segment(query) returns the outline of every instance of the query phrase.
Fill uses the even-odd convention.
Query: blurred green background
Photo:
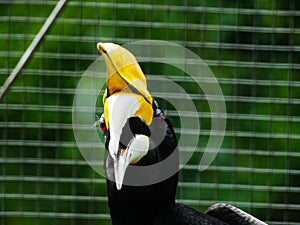
[[[164,64],[154,63],[141,63],[142,68],[146,75],[170,77],[191,94],[200,114],[201,134],[197,150],[187,165],[180,172],[180,180],[176,200],[202,211],[215,202],[226,202],[241,208],[270,224],[300,224],[300,73],[300,2],[295,0],[276,1],[182,0],[130,0],[82,1],[74,0],[68,3],[19,77],[0,104],[0,224],[10,225],[55,224],[111,224],[107,204],[105,179],[89,167],[83,159],[75,141],[72,128],[72,105],[76,87],[83,73],[99,55],[95,47],[98,41],[123,44],[138,40],[162,40],[177,43],[191,50],[204,60],[216,76],[224,94],[227,110],[227,129],[222,147],[217,157],[209,168],[202,172],[198,172],[198,164],[209,136],[211,115],[207,101],[199,89],[187,74]],[[2,85],[47,18],[58,1],[44,0],[1,0],[0,9],[0,85]],[[177,113],[169,104],[159,99],[162,106],[166,109],[178,132],[180,127]]]

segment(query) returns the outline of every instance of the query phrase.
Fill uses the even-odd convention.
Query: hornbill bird
[[[164,112],[152,97],[147,88],[147,81],[138,63],[132,53],[126,49],[114,43],[98,43],[97,48],[104,59],[107,71],[106,88],[103,98],[104,112],[99,120],[99,125],[105,136],[105,160],[104,165],[106,174],[108,202],[113,225],[218,225],[255,224],[260,225],[264,223],[236,208],[225,204],[217,204],[212,206],[204,213],[195,210],[185,205],[176,203],[175,198],[178,181],[179,160],[176,136],[170,120],[166,116]]]

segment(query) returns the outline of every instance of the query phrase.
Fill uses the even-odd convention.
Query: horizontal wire
[[[226,115],[227,119],[242,120],[249,120],[249,115],[251,118],[251,122],[255,121],[280,122],[287,122],[286,117],[282,116],[275,116],[271,117],[259,115],[239,114],[220,114],[206,113],[200,112],[195,113],[180,111],[170,111],[166,112],[168,116],[178,116],[180,113],[180,118],[186,117],[187,118],[192,117],[190,118],[202,119],[225,118]],[[46,129],[60,129],[73,130],[73,124],[64,123],[56,124],[58,123],[36,122],[13,122],[10,121],[6,122],[0,122],[0,128],[17,128]],[[273,132],[271,133],[259,131],[234,130],[236,131],[226,130],[225,136],[245,137],[270,138],[277,138],[281,139],[283,138],[296,139],[300,138],[300,134],[292,132],[288,133]],[[175,131],[180,134],[201,135],[203,136],[208,135],[222,135],[222,131],[213,131],[205,129],[200,130],[191,128],[176,128],[175,126]],[[44,106],[40,107],[36,106],[35,111],[41,111],[42,109],[48,111],[57,111],[56,107],[48,106]],[[87,130],[92,130],[92,126],[85,124],[80,125],[76,125],[76,129]],[[25,106],[21,105],[17,105],[17,109],[22,110],[33,110],[33,107]],[[300,122],[300,117],[289,117],[289,122]],[[91,108],[86,106],[86,108],[82,107],[81,112],[90,112]],[[61,107],[60,109],[67,112],[72,109],[69,107],[67,107],[63,110]],[[11,111],[13,107],[9,107]],[[101,112],[101,108],[97,111]],[[3,105],[0,105],[0,109]]]
[[[190,128],[174,127],[175,133],[182,135],[199,136],[203,137],[216,136],[232,137],[241,138],[247,138],[270,139],[279,139],[300,140],[300,133],[291,133],[271,132],[273,133],[258,131],[253,131],[237,130],[233,131],[229,130],[218,130],[198,129]],[[31,140],[19,140],[7,139],[4,141],[0,141],[0,145],[5,144],[15,146],[21,145],[34,146],[39,143],[47,146],[47,141]],[[74,127],[78,130],[87,131],[92,131],[92,124],[91,127],[85,124],[83,125],[77,125]],[[60,142],[59,144],[49,143],[49,147],[53,147],[62,146],[70,147],[71,144],[68,142]],[[86,147],[93,147],[95,143],[89,143],[91,144],[86,143]],[[52,127],[56,129],[56,126]],[[60,127],[65,129],[66,127]],[[38,128],[43,128],[42,126]],[[21,126],[16,128],[23,127]]]
[[[69,201],[89,201],[93,200],[99,202],[107,202],[107,196],[89,196],[91,195],[84,196],[76,195],[74,199],[74,195],[57,195],[53,194],[49,195],[43,194],[20,194],[16,193],[12,194],[9,193],[5,194],[1,194],[0,192],[0,200],[1,198],[10,199],[15,199],[42,200],[50,200]]]
[[[7,146],[15,146],[34,147],[50,147],[48,148],[55,147],[55,148],[62,147],[73,148],[77,148],[76,142],[60,141],[47,141],[29,140],[20,140],[14,139],[16,140],[9,139],[5,139],[7,140],[0,140],[0,145]],[[92,144],[88,144],[85,146],[90,147],[92,146]]]
[[[52,195],[42,194],[26,194],[10,193],[5,194],[0,194],[0,198],[11,199],[21,199],[41,200],[39,199],[46,200],[59,200],[63,201],[67,200],[86,201],[91,201],[91,200],[99,202],[107,202],[107,196],[81,196],[77,195],[75,200],[73,195],[56,195],[50,194]],[[231,189],[251,191],[261,191],[270,192],[268,191],[277,192],[285,192],[287,191],[285,186],[274,186],[254,185],[234,184],[218,183],[218,190],[223,190],[227,189],[231,190]],[[199,183],[183,182],[179,182],[178,186],[182,188],[193,188],[212,189],[216,189],[216,184],[208,183]],[[300,187],[289,187],[288,192],[298,193],[300,191]],[[89,180],[89,183],[94,183],[95,180]]]
[[[254,149],[256,150],[237,148],[223,148],[223,147],[219,150],[219,154],[226,154],[230,155],[231,154],[236,156],[237,155],[244,155],[259,156],[278,157],[300,157],[300,152],[286,151],[286,149],[276,150],[266,150]],[[196,147],[196,148],[192,146],[180,146],[180,147],[179,151],[185,153],[183,152],[192,153],[192,152],[199,153],[203,153],[204,151],[214,153],[216,149],[208,149],[204,147]]]
[[[247,155],[266,156],[271,157],[269,156],[276,157],[300,157],[300,152],[286,151],[286,149],[278,150],[275,151],[255,149],[255,150],[248,149],[234,148],[221,148],[218,154]],[[73,165],[85,165],[85,161],[72,160],[60,159],[61,160],[56,159],[56,160],[44,158],[21,158],[23,159],[15,158],[0,158],[0,163],[15,163],[19,162],[21,163],[46,164],[50,164]],[[180,152],[185,153],[203,153],[204,148],[206,152],[215,152],[215,149],[209,149],[202,147],[189,146],[185,145],[186,146],[180,146]],[[3,145],[13,145],[12,141],[8,140],[0,142]],[[72,147],[76,146],[74,142],[73,146],[70,142],[69,146],[65,143],[64,146]],[[37,145],[31,143],[32,144],[26,144],[33,147]],[[17,142],[16,145],[20,145]],[[38,139],[36,142],[39,143]],[[54,146],[48,146],[51,147],[56,147]]]
[[[5,216],[12,217],[25,217],[44,218],[56,218],[75,219],[73,218],[80,219],[110,219],[110,215],[109,214],[97,213],[89,213],[91,212],[86,213],[82,213],[58,212],[53,212],[33,211],[27,211],[24,210],[20,211],[0,211],[0,216],[5,217]],[[76,196],[73,197],[76,198]]]
[[[224,166],[210,166],[205,170],[208,171],[217,171],[228,172],[251,173],[270,174],[283,174],[296,175],[300,175],[300,170],[291,169],[287,169],[267,168],[260,168],[244,167],[234,166],[236,167]],[[189,165],[184,165],[184,169],[187,170],[195,171],[199,171],[199,165],[187,164]]]
[[[235,207],[250,207],[251,209],[255,208],[268,209],[273,208],[271,209],[298,210],[300,209],[300,204],[291,204],[281,203],[261,202],[254,202],[252,201],[248,202],[230,201],[225,203],[230,204],[237,206]],[[205,200],[184,199],[183,199],[177,199],[176,201],[180,203],[191,205],[210,205],[215,203],[215,201]]]
[[[30,164],[49,165],[57,165],[72,166],[76,165],[77,166],[86,166],[91,165],[96,166],[103,165],[103,162],[95,162],[89,161],[89,165],[85,160],[75,160],[61,159],[41,158],[30,158],[26,157],[22,158],[7,157],[5,158],[0,158],[0,163],[11,164],[16,164],[20,163],[25,164]],[[104,155],[104,150],[103,153]]]
[[[211,95],[195,94],[188,94],[189,98],[193,100],[204,101],[215,101],[217,102],[225,100],[225,103],[237,102],[250,103],[263,104],[267,103],[286,104],[291,104],[300,105],[300,99],[296,98],[269,97],[255,97],[226,95],[222,96]],[[7,103],[5,104],[0,104],[0,109],[12,109],[43,110],[47,110],[51,111],[55,110],[60,111],[67,111],[72,112],[72,106],[54,105],[40,105],[28,104],[24,105]],[[182,100],[186,99],[186,94],[177,93],[161,92],[152,92],[152,96],[156,97],[157,96],[166,96],[170,100]],[[63,94],[59,92],[54,92],[55,88],[54,89],[50,88],[40,88],[40,92],[36,92],[35,89],[30,89],[23,88],[23,92],[21,88],[21,93],[26,92],[30,93],[31,90],[33,94],[34,93],[42,93],[45,91],[44,93]],[[80,93],[85,94],[93,94],[96,92],[93,90],[84,90]],[[71,94],[71,90],[65,89],[69,91],[65,94]],[[90,107],[86,107],[87,111],[91,109]],[[83,107],[79,109],[84,109]]]
[[[86,161],[78,160],[55,159],[45,158],[20,158],[9,157],[5,158],[0,158],[0,163],[14,164],[18,163],[29,164],[38,164],[45,165],[49,164],[64,165],[68,166],[69,165],[76,165],[81,166],[86,165]],[[275,157],[300,157],[300,152],[287,152],[284,148],[280,151],[253,150],[243,149],[221,148],[218,153],[221,154],[225,154],[237,156],[240,155],[262,156]],[[210,152],[214,153],[215,149],[210,150],[203,147],[184,146],[180,146],[179,152],[183,153],[203,153],[205,148],[205,152],[209,153]],[[103,164],[100,162],[92,162],[92,161],[88,164],[97,166]],[[103,150],[104,152],[104,147]]]
[[[200,6],[187,6],[183,7],[179,5],[171,5],[149,4],[128,3],[98,2],[78,2],[72,1],[68,3],[69,7],[74,6],[93,7],[91,8],[98,7],[114,8],[123,9],[128,9],[132,10],[133,8],[147,11],[148,10],[159,10],[164,11],[166,10],[182,12],[204,12],[217,14],[221,13],[232,14],[232,13],[244,15],[253,15],[260,16],[258,15],[281,16],[300,16],[300,12],[296,10],[267,9],[236,8],[222,7],[223,8],[218,7]],[[15,4],[19,4],[36,5],[40,6],[40,1],[36,0],[27,1],[25,0],[15,0],[12,2],[9,0],[2,0],[0,4],[8,4],[6,3]],[[47,5],[54,5],[58,2],[55,1],[47,0]]]
[[[200,82],[203,83],[216,83],[216,78],[218,82],[220,84],[236,85],[235,84],[254,86],[253,85],[276,87],[279,86],[288,87],[286,86],[293,87],[300,87],[300,81],[293,81],[293,82],[285,80],[275,80],[277,79],[272,80],[256,79],[255,80],[251,79],[239,78],[240,79],[232,78],[227,78],[217,77],[219,78],[209,77],[200,77],[202,76],[196,77],[184,76],[184,77],[176,75],[168,74],[168,76],[162,74],[150,75],[146,74],[147,80],[156,80],[162,76],[164,76],[170,80],[179,82],[188,83]],[[53,76],[64,77],[77,78],[85,73],[87,71],[76,71],[78,72],[70,71],[51,70],[37,69],[25,69],[22,75],[27,75],[40,76],[41,74],[44,76]],[[106,78],[106,72],[99,71],[96,75],[97,78]],[[7,69],[0,69],[0,75],[6,75]],[[37,90],[40,90],[39,87],[32,87],[28,86],[25,88],[32,89],[37,88]],[[16,86],[15,91],[19,90],[21,87]],[[258,72],[258,76],[260,75]]]
[[[236,190],[263,191],[270,192],[268,191],[281,192],[291,192],[296,193],[300,192],[300,187],[295,187],[291,186],[290,185],[288,191],[286,186],[273,186],[275,185],[270,186],[262,185],[250,184],[226,183],[217,183],[217,186],[219,190],[227,189],[232,190]],[[206,183],[200,182],[202,183],[194,182],[179,182],[178,186],[184,188],[199,188],[212,189],[216,189],[216,184],[214,183]]]
[[[254,79],[256,80],[251,79],[239,78],[240,79],[232,78],[224,78],[218,77],[217,80],[219,84],[234,85],[238,84],[243,85],[247,85],[252,86],[254,85],[276,87],[300,87],[300,81],[293,81],[293,82],[285,80],[274,80]],[[23,71],[23,75],[41,76],[41,74],[44,76],[51,76],[64,77],[77,78],[84,74],[87,71],[62,71],[58,70],[30,69],[26,69]],[[195,77],[191,78],[190,76],[184,76],[184,77],[176,75],[172,75],[166,76],[163,74],[150,75],[146,74],[147,79],[155,81],[157,77],[165,76],[165,77],[173,81],[187,83],[201,82],[208,83],[216,83],[216,78],[200,77]],[[15,86],[12,90],[16,92],[20,92],[20,90],[28,89],[35,90],[39,91],[46,87],[41,88],[39,87],[29,87],[31,86],[21,87]],[[97,78],[106,78],[106,72],[99,71],[97,74]],[[7,70],[5,69],[0,69],[0,75],[7,75]],[[54,87],[52,91],[57,91]],[[64,93],[64,90],[59,92]],[[73,88],[69,88],[71,89],[76,90]],[[64,88],[59,88],[60,90]]]
[[[41,176],[37,177],[22,176],[20,179],[20,176],[11,176],[4,176],[0,178],[1,182],[13,182],[17,181],[28,182],[34,182],[57,183],[72,183],[91,184],[89,183],[98,184],[105,184],[107,180],[103,179],[79,178],[55,177],[45,177]],[[298,193],[300,189],[299,187],[294,187],[292,186],[287,189],[286,186],[280,186],[250,185],[234,183],[218,183],[217,185],[219,190],[232,190],[230,189],[244,190],[272,192],[285,192]],[[0,198],[19,198],[19,197],[35,199],[42,199],[55,200],[53,199],[62,200],[72,200],[72,195],[60,195],[28,194],[22,194],[12,193],[10,194],[0,194]],[[178,186],[181,188],[192,188],[215,189],[217,184],[211,183],[205,183],[179,182]],[[107,201],[107,198],[102,196],[76,196],[76,200],[81,201],[91,200],[92,199],[96,201]]]
[[[200,182],[202,183],[194,182],[179,182],[178,185],[181,188],[195,188],[212,189],[216,189],[216,184],[219,190],[237,189],[242,190],[264,191],[269,192],[269,191],[280,192],[285,192],[298,193],[300,188],[295,186],[290,186],[287,190],[287,186],[279,186],[271,185],[273,186],[260,185],[256,185],[233,183],[235,184],[229,183],[217,183],[219,184]],[[91,183],[99,185],[106,184],[106,180],[100,178],[94,179],[96,178],[81,178],[59,177],[52,177],[38,176],[40,177],[32,176],[25,176],[27,175],[17,176],[9,175],[0,177],[0,182],[14,182],[19,181],[26,182],[57,183],[73,183],[75,182],[81,184],[91,184]],[[43,198],[54,199],[61,199],[60,195],[43,195],[42,194]],[[83,197],[79,197],[80,201],[89,199],[89,197],[93,199],[97,196],[81,196]],[[40,194],[30,194],[27,198],[31,197],[34,198],[39,198]],[[95,201],[106,201],[106,197],[100,196]],[[15,193],[11,193],[9,198],[17,198]],[[70,197],[67,196],[74,196],[72,195],[65,195],[61,198],[66,200]],[[0,197],[5,197],[6,194],[2,194]]]
[[[205,62],[208,66],[240,67],[253,68],[261,68],[284,69],[300,69],[300,64],[294,63],[293,64],[287,63],[279,63],[260,62],[244,61],[222,60],[216,60],[206,59]],[[84,60],[95,60],[95,56],[90,54],[65,53],[40,52],[36,52],[35,55],[36,58],[51,59],[58,59],[79,60],[77,59]],[[185,59],[176,58],[174,59],[168,59],[168,63],[187,63],[191,65],[199,65],[199,60]],[[138,59],[147,62],[162,62],[166,61],[165,58],[145,57],[141,57]],[[10,57],[19,57],[23,52],[10,51]],[[0,57],[7,57],[7,52],[0,51]]]
[[[59,183],[76,183],[91,184],[89,183],[98,184],[106,184],[106,181],[107,180],[98,178],[99,179],[84,178],[60,177],[32,176],[23,175],[21,176],[17,176],[8,175],[4,176],[0,176],[0,181],[4,182],[14,182],[18,181],[27,182],[32,182]]]
[[[285,174],[296,175],[300,175],[300,170],[292,169],[269,168],[261,168],[241,167],[220,166],[210,166],[205,170],[208,171],[212,171],[233,172],[253,173],[268,174]],[[188,164],[186,165],[181,165],[179,166],[185,170],[199,172],[199,165],[193,164]],[[89,161],[89,165],[103,166],[103,162],[97,161],[93,162],[95,163]],[[66,178],[62,177],[58,179],[64,179]],[[4,177],[5,180],[7,180],[7,177]],[[73,178],[77,180],[79,178]],[[26,162],[26,160],[23,161]],[[76,165],[75,162],[74,165]],[[20,162],[22,161],[21,159]],[[54,164],[56,163],[51,163]]]
[[[259,192],[257,191],[271,192],[269,191],[276,192],[287,192],[286,186],[272,186],[243,184],[233,183],[235,184],[229,183],[217,183],[218,190],[233,190],[231,189],[239,190],[254,191]],[[34,194],[23,194],[13,193],[1,194],[0,192],[0,198],[13,199],[17,199],[21,198],[26,199],[33,199],[56,200],[74,200],[74,195],[56,195],[38,194],[40,193]],[[217,184],[211,183],[207,183],[179,182],[177,187],[184,188],[202,188],[202,190],[207,189],[215,189]],[[76,201],[88,201],[92,200],[100,202],[107,202],[107,196],[82,196],[76,195]],[[83,182],[82,178],[78,183],[86,183],[101,184],[105,184],[106,180],[102,179],[100,183],[96,181],[100,178],[95,179],[83,178],[87,180]],[[288,190],[289,193],[297,193],[300,191],[300,187],[295,187],[291,186]],[[58,181],[60,183],[72,183],[70,182],[61,181],[63,178]],[[39,181],[37,177],[36,180],[31,179],[31,182]],[[4,178],[2,181],[9,181]],[[22,180],[22,177],[17,179]],[[12,182],[12,179],[8,180]],[[48,182],[50,181],[45,181]]]
[[[77,165],[79,166],[86,165],[86,161],[80,160],[55,159],[45,158],[21,158],[7,157],[5,158],[0,158],[0,163],[8,163],[12,164],[16,163],[31,164],[38,164],[45,165],[49,164],[66,165]],[[280,151],[271,151],[261,150],[255,149],[257,150],[244,149],[222,148],[219,150],[219,154],[239,155],[266,156],[271,157],[269,156],[276,157],[300,157],[300,152],[287,152],[284,148]],[[179,151],[183,153],[203,153],[204,147],[180,146]],[[91,165],[99,165],[99,162],[90,162]],[[210,152],[209,148],[204,150],[207,152]],[[215,149],[212,149],[211,152],[215,152]],[[4,142],[5,145],[5,141]]]
[[[207,24],[177,23],[179,22],[170,23],[154,21],[150,22],[146,21],[134,21],[134,27],[147,28],[151,25],[153,29],[157,28],[170,29],[195,30],[220,31],[233,31],[244,32],[267,33],[277,33],[288,34],[292,33],[296,34],[300,34],[300,29],[296,28],[278,27],[265,27],[238,25],[227,25]],[[79,24],[89,26],[109,26],[128,27],[132,27],[132,21],[122,20],[118,20],[118,21],[102,19],[101,20],[87,19],[79,18],[81,19],[71,18],[58,18],[56,23],[66,25],[68,24],[73,25],[77,25]],[[35,17],[13,16],[0,16],[0,22],[11,22],[9,23],[18,22],[23,22],[25,21],[35,23],[40,23],[44,22],[45,18],[41,17]]]
[[[281,45],[276,45],[272,44],[268,45],[258,44],[249,44],[237,43],[203,42],[190,41],[172,40],[172,41],[187,47],[197,47],[201,46],[201,48],[229,49],[249,50],[262,51],[270,51],[274,52],[281,51],[287,51],[300,52],[300,46],[294,45],[295,46]],[[77,36],[59,35],[52,35],[50,33],[47,37],[47,41],[57,41],[74,42],[78,43],[78,41],[82,42],[93,43],[97,40],[97,42],[99,38],[94,37],[90,36],[81,36],[79,40]],[[0,34],[0,39],[21,40],[27,38],[32,39],[36,36],[33,34],[20,34],[14,33],[13,36],[10,34],[6,34],[2,33],[4,34]],[[132,39],[126,38],[116,38],[116,41],[123,43],[128,43],[132,42]],[[100,37],[103,42],[107,41],[111,41],[111,38]],[[134,40],[136,41],[145,40],[136,38]]]
[[[44,76],[48,76],[65,77],[74,78],[78,79],[83,75],[85,71],[79,71],[61,70],[56,70],[38,69],[30,69],[26,68],[22,73],[23,75],[27,75],[40,76],[40,75]],[[0,67],[0,75],[7,75],[7,69],[1,69]],[[99,76],[103,76],[101,72],[99,72]],[[16,88],[18,87],[17,85]]]
[[[50,106],[44,105],[40,105],[28,104],[24,105],[16,104],[0,104],[0,109],[7,110],[7,109],[12,110],[24,110],[41,111],[46,111],[65,112],[72,112],[72,106],[65,106],[59,105],[61,106],[53,105],[48,105]],[[87,107],[85,111],[88,112],[90,111],[90,107]]]
[[[266,115],[252,114],[240,114],[230,113],[222,114],[218,113],[202,112],[196,112],[182,111],[178,110],[176,111],[172,110],[168,110],[166,114],[170,117],[177,117],[179,114],[181,118],[189,118],[208,119],[225,118],[225,115],[227,120],[249,120],[250,116],[252,122],[259,121],[272,122],[300,122],[300,118],[295,116],[288,117],[288,121],[286,116],[274,115],[270,116]],[[21,127],[28,128],[34,128],[57,129],[73,129],[73,124],[64,123],[60,123],[34,122],[26,122],[8,121],[6,122],[0,122],[0,127],[5,128],[5,127],[12,128],[17,128]],[[101,112],[102,108],[100,108],[96,111]],[[28,109],[25,106],[24,109]],[[85,127],[88,128],[90,127]]]
[[[300,139],[300,134],[298,133],[274,133],[262,132],[252,131],[254,132],[249,131],[245,131],[239,130],[231,131],[225,130],[227,131],[219,130],[209,130],[203,129],[199,131],[200,130],[190,128],[190,129],[185,128],[185,129],[181,128],[177,128],[175,127],[174,129],[176,133],[183,134],[193,135],[210,136],[223,136],[224,133],[224,137],[236,137],[251,138],[272,139],[296,139],[294,140]]]

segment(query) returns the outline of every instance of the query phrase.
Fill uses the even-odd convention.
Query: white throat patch
[[[122,132],[122,128],[123,128],[128,118],[135,116],[136,111],[140,108],[140,105],[138,99],[135,94],[131,94],[127,93],[126,94],[118,93],[118,94],[110,96],[106,101],[108,113],[109,129],[110,134],[109,151],[112,157],[115,158],[116,155],[118,151],[120,138]]]

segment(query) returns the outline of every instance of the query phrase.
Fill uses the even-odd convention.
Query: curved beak
[[[126,170],[129,164],[133,164],[140,160],[141,158],[147,154],[149,146],[149,137],[144,135],[136,135],[131,141],[126,149],[122,148],[119,149],[116,157],[114,161],[114,166],[115,178],[116,186],[117,190],[121,190]]]

